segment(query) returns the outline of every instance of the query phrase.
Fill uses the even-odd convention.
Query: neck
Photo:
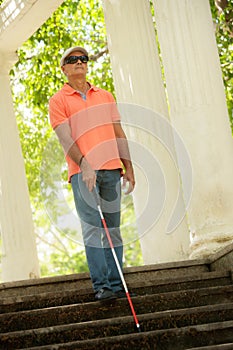
[[[79,91],[83,93],[86,93],[89,88],[89,84],[87,83],[86,79],[82,79],[78,80],[77,79],[74,81],[70,81],[69,79],[69,85],[74,89]]]

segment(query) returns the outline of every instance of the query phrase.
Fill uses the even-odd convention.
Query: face
[[[85,77],[87,72],[87,63],[84,63],[80,61],[82,60],[78,60],[76,63],[70,64],[69,63],[64,65],[62,68],[62,70],[67,77],[68,79],[73,78],[78,78]],[[67,58],[71,56],[81,56],[85,55],[81,52],[79,51],[75,51],[68,55]]]

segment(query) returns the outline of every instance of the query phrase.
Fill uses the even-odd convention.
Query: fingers
[[[86,178],[83,179],[83,180],[85,183],[89,191],[92,192],[96,184],[96,174],[94,173],[95,174],[91,174],[93,175]]]
[[[92,192],[94,187],[95,187],[96,183],[96,172],[94,171],[86,160],[86,158],[82,163],[81,169],[82,171],[82,179],[84,183],[85,183],[89,191]]]
[[[124,192],[126,195],[131,193],[134,190],[135,184],[134,174],[132,172],[127,174],[127,171],[123,176],[123,183],[122,185]]]
[[[131,182],[129,182],[128,190],[127,190],[126,194],[127,194],[131,193],[134,189],[134,184]]]
[[[127,179],[123,174],[123,180],[122,187],[125,188],[126,188],[127,184]]]
[[[134,184],[133,186],[132,182],[129,181],[128,183],[128,187],[127,185],[125,186],[126,190],[123,192],[127,195],[129,194],[133,191],[134,187]]]

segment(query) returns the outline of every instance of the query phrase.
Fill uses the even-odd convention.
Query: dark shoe
[[[116,292],[115,291],[115,296],[118,298],[126,298],[127,297],[125,291],[121,290]],[[135,293],[131,293],[129,292],[130,297],[133,297],[137,295]]]
[[[110,290],[106,288],[103,288],[99,290],[95,295],[95,299],[98,300],[104,300],[115,299],[116,297],[116,295]]]

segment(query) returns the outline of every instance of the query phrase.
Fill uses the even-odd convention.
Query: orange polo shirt
[[[94,170],[110,170],[122,168],[115,135],[114,130],[113,123],[120,120],[120,116],[116,106],[114,98],[110,92],[93,86],[91,86],[87,92],[85,101],[80,94],[66,83],[61,90],[51,97],[49,104],[49,110],[50,122],[54,130],[58,126],[64,123],[70,123],[72,138]],[[66,154],[66,160],[68,164],[68,177],[70,182],[71,176],[81,171],[78,165]]]

